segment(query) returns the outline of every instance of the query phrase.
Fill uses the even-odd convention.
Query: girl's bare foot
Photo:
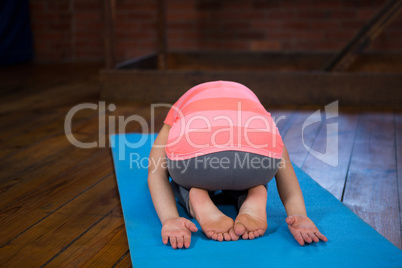
[[[257,237],[262,236],[265,232],[267,228],[267,216],[266,212],[267,192],[266,188],[262,185],[261,185],[248,189],[248,194],[246,199],[242,205],[240,209],[239,213],[235,221],[234,230],[236,235],[245,239],[253,239]]]
[[[193,217],[197,220],[206,236],[211,239],[215,240],[222,241],[238,240],[239,236],[236,235],[234,229],[234,221],[229,217],[223,214],[215,205],[210,198],[208,192],[205,190],[197,188],[192,188],[189,194],[190,208],[190,212]]]

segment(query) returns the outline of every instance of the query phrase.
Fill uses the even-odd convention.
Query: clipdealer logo
[[[305,143],[304,136],[304,130],[309,126],[317,122],[322,122],[321,114],[321,110],[318,110],[309,116],[303,124],[302,129],[302,140],[304,148],[312,155],[319,160],[333,167],[337,167],[339,157],[338,153],[339,149],[338,138],[338,123],[326,123],[326,145],[324,153],[317,151],[310,147]],[[335,101],[325,106],[325,121],[334,118],[338,117],[339,101]]]
[[[114,112],[117,107],[113,104],[106,105],[105,101],[100,101],[98,104],[94,103],[85,103],[79,104],[71,108],[66,115],[64,123],[65,134],[70,143],[77,147],[85,149],[99,147],[99,148],[106,147],[106,137],[115,134],[116,130],[120,133],[125,133],[128,124],[134,122],[140,125],[139,133],[150,133],[153,138],[158,134],[155,131],[155,108],[177,108],[169,104],[160,103],[160,104],[150,104],[151,113],[151,118],[147,120],[139,115],[123,116],[105,115],[109,112]],[[338,166],[338,123],[326,123],[326,145],[324,153],[315,150],[306,144],[304,137],[305,128],[313,124],[322,121],[321,114],[321,110],[317,110],[306,119],[302,126],[301,132],[303,146],[314,157],[327,164],[334,167]],[[84,109],[98,110],[98,140],[86,141],[80,141],[74,134],[72,128],[72,121],[77,112]],[[149,136],[144,134],[138,141],[133,142],[126,139],[125,135],[119,135],[118,141],[119,160],[124,160],[126,157],[126,152],[128,148],[134,149],[142,147],[146,143]],[[338,112],[339,102],[335,101],[325,106],[324,121],[338,117]],[[271,129],[274,126],[260,120],[263,123],[259,131]],[[230,126],[234,122],[229,122],[231,118],[223,118],[223,116],[212,120],[227,120]],[[276,119],[272,118],[275,124],[287,117],[281,116]],[[194,130],[189,124],[181,127],[182,132],[187,128]],[[203,121],[208,122],[207,118],[197,118]],[[256,123],[260,118],[252,118]],[[239,118],[241,115],[241,105],[239,109]],[[225,130],[229,132],[233,129],[229,128]],[[110,146],[114,147],[113,139]],[[193,123],[191,121],[186,123]],[[275,140],[270,142],[276,142]]]

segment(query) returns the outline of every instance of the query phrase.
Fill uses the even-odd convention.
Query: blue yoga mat
[[[268,218],[268,229],[264,236],[253,240],[243,240],[224,242],[213,241],[206,238],[194,219],[199,231],[193,234],[190,248],[177,250],[163,244],[161,240],[161,225],[153,206],[147,184],[147,169],[149,152],[156,134],[132,134],[111,135],[112,152],[129,245],[133,267],[294,267],[402,267],[402,251],[396,247],[361,219],[297,167],[295,169],[305,200],[308,215],[328,238],[328,242],[313,243],[305,246],[299,246],[290,233],[285,222],[286,214],[278,194],[274,179],[269,183],[267,208]],[[234,206],[221,204],[220,209],[229,216],[235,218],[236,214]],[[179,212],[181,216],[187,217],[183,208],[179,206]]]

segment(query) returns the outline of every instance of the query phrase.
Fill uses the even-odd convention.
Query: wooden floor
[[[52,267],[64,266],[79,267],[130,267],[130,258],[110,150],[107,146],[102,148],[81,149],[74,146],[67,140],[64,129],[65,116],[73,106],[85,102],[98,103],[99,86],[97,78],[98,64],[82,65],[20,66],[0,70],[0,127],[0,195],[0,266],[5,267],[47,266]],[[339,163],[337,167],[332,167],[313,157],[303,146],[301,131],[304,122],[316,109],[267,107],[275,117],[286,116],[278,125],[291,156],[293,162],[398,247],[402,249],[401,236],[402,160],[402,113],[393,111],[374,111],[340,108],[339,116],[322,123],[314,123],[304,130],[304,143],[318,151],[325,152],[328,123],[338,123],[339,135]],[[152,118],[149,104],[133,103],[115,103],[117,108],[100,116],[97,110],[87,109],[78,112],[73,119],[73,136],[83,142],[101,141],[114,130],[109,130],[99,133],[99,120],[108,122],[114,116],[140,115],[150,122]],[[155,129],[160,128],[167,110],[160,109],[155,112]],[[125,132],[141,131],[139,124],[129,123]]]

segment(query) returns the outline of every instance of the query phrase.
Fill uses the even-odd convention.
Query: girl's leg
[[[204,189],[193,187],[189,190],[172,180],[171,185],[174,193],[179,203],[186,208],[188,214],[197,220],[206,236],[211,239],[219,241],[224,241],[236,240],[239,238],[234,231],[234,223],[233,219],[223,214],[215,205],[211,198],[214,194],[214,191],[208,191]],[[169,163],[172,164],[176,164],[175,168],[170,167],[169,171],[176,179],[183,180],[187,178],[190,183],[193,178],[190,173],[183,175],[177,168],[177,163]]]
[[[189,213],[198,220],[204,232],[210,238],[218,240],[236,240],[240,235],[245,239],[251,239],[263,235],[267,227],[266,210],[266,206],[267,192],[265,186],[271,180],[276,173],[279,159],[274,159],[259,155],[235,151],[224,151],[182,161],[172,161],[168,159],[168,166],[169,172],[173,180],[184,188],[192,189],[187,193],[180,188],[177,196],[182,196],[184,201],[180,201],[186,208]],[[239,195],[238,202],[240,209],[235,225],[233,225],[233,220],[222,213],[212,201],[207,190],[213,191],[218,190],[228,190],[241,191],[248,190],[246,196],[244,193]],[[219,162],[219,159],[225,159],[225,162]],[[215,163],[223,163],[223,165],[218,165]]]
[[[190,212],[189,196],[190,190],[187,189],[181,186],[174,181],[172,179],[170,183],[171,184],[174,194],[179,204],[184,207],[188,215],[188,216],[193,217],[191,211]],[[211,199],[213,198],[214,194],[214,192],[212,191],[208,191],[208,193]]]
[[[265,232],[267,228],[267,216],[266,212],[267,194],[267,189],[262,185],[261,185],[250,188],[248,191],[247,197],[241,206],[239,212],[238,216],[236,218],[234,228],[236,235],[240,236],[244,239],[253,239],[257,237],[262,236]]]
[[[226,190],[222,191],[224,195],[231,199],[234,203],[236,206],[237,212],[239,212],[248,195],[248,189],[246,190],[238,191],[230,190]],[[268,185],[262,185],[267,191]]]
[[[240,237],[234,233],[234,223],[233,219],[227,216],[220,211],[216,206],[211,199],[209,194],[206,190],[198,188],[191,188],[189,195],[189,209],[192,216],[197,220],[206,236],[211,239],[220,241],[227,240],[225,241],[236,240]]]
[[[245,190],[258,185],[266,185],[276,174],[280,160],[260,155],[238,151],[223,151],[200,156],[185,160],[171,160],[167,158],[169,174],[176,183],[187,189],[194,187],[209,190],[207,191],[230,190],[234,190],[238,191]]]

